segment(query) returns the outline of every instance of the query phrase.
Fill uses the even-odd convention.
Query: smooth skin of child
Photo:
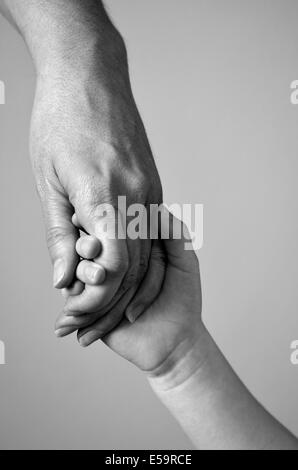
[[[185,250],[184,245],[187,238],[173,239],[174,225],[182,223],[173,217],[170,240],[155,241],[146,283],[152,287],[160,284],[160,277],[164,279],[158,297],[134,323],[122,318],[121,304],[104,315],[91,326],[84,327],[91,317],[68,315],[64,312],[57,321],[56,328],[60,336],[68,334],[78,329],[78,338],[81,346],[87,346],[101,338],[111,349],[140,368],[146,375],[154,391],[175,417],[198,449],[298,449],[298,440],[268,413],[252,396],[237,376],[221,353],[203,324],[201,317],[201,286],[198,260],[194,252]],[[80,257],[100,254],[100,243],[92,237],[86,237],[76,246]],[[85,271],[95,269],[94,262],[84,259],[76,274],[81,282],[89,281]],[[113,327],[108,335],[103,334],[112,316],[114,324],[118,317],[118,325]],[[102,285],[104,287],[104,275],[100,273]],[[138,308],[137,301],[133,308]]]
[[[158,268],[156,273],[151,272],[156,263],[149,263],[151,267],[150,276],[145,276],[140,286],[134,283],[128,290],[125,282],[119,287],[117,296],[111,298],[114,282],[117,282],[117,273],[106,267],[115,264],[111,258],[111,251],[104,248],[105,244],[101,243],[95,236],[84,233],[76,244],[76,250],[78,255],[83,258],[76,268],[76,280],[71,287],[63,289],[62,293],[66,300],[65,306],[62,315],[66,317],[75,319],[74,327],[60,328],[56,332],[57,336],[64,336],[75,331],[76,329],[92,325],[96,320],[100,320],[102,335],[106,334],[117,325],[125,314],[130,322],[134,322],[149,306],[154,298],[158,296],[163,280],[163,274]],[[71,220],[75,226],[82,231],[76,213]],[[113,222],[121,230],[121,218],[117,217]],[[121,240],[124,251],[126,246],[126,240]],[[154,256],[156,250],[152,248],[150,256]],[[106,232],[102,235],[107,239],[110,235]],[[111,242],[116,244],[116,239],[112,238]],[[105,222],[101,221],[102,227]]]

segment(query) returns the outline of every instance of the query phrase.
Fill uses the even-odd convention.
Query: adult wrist
[[[54,78],[69,77],[73,80],[90,80],[90,78],[98,81],[107,82],[120,75],[124,81],[128,82],[128,71],[126,49],[123,39],[116,29],[111,25],[109,25],[104,35],[99,33],[82,30],[75,35],[66,33],[61,36],[53,36],[44,44],[40,46],[39,50],[32,53],[38,77],[50,77]]]
[[[1,5],[1,11],[12,24],[17,28],[27,44],[36,67],[37,73],[47,73],[64,68],[77,69],[80,64],[90,67],[93,60],[98,65],[101,61],[103,66],[107,66],[111,62],[109,55],[117,61],[126,63],[126,53],[123,39],[110,20],[100,0],[87,0],[83,2],[79,0],[38,0],[15,0],[5,1]]]

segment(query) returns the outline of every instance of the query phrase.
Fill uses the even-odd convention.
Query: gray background
[[[297,182],[298,160],[298,108],[290,104],[290,82],[298,77],[298,5],[296,0],[267,1],[263,0],[109,0],[106,4],[127,42],[134,92],[146,125],[164,185],[167,203],[205,203],[205,244],[200,253],[204,296],[204,319],[214,337],[241,377],[262,403],[293,431],[298,433],[298,409],[297,405],[298,367],[290,364],[290,342],[298,337],[297,306],[298,260],[298,187]],[[6,106],[0,106],[0,191],[1,199],[0,338],[6,342],[7,365],[0,367],[0,445],[2,449],[21,448],[183,449],[192,448],[179,427],[151,392],[141,373],[99,343],[87,350],[81,350],[73,337],[59,342],[53,334],[54,320],[62,305],[60,297],[51,287],[52,272],[45,245],[41,214],[28,158],[28,128],[34,90],[34,73],[29,56],[21,39],[4,20],[0,19],[0,77],[6,84]]]

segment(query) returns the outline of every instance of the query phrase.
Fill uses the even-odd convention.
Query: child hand
[[[198,260],[194,252],[185,250],[184,244],[189,241],[189,236],[186,232],[186,227],[177,219],[171,216],[170,240],[158,241],[154,242],[149,269],[136,297],[143,298],[150,295],[152,290],[159,290],[156,300],[147,307],[142,315],[133,325],[123,318],[121,301],[105,315],[89,326],[85,327],[86,319],[73,316],[66,317],[62,315],[58,320],[56,326],[58,328],[64,327],[76,329],[80,328],[78,335],[79,341],[82,346],[87,346],[101,338],[112,349],[144,370],[151,371],[156,369],[163,363],[165,368],[174,362],[178,361],[192,349],[194,344],[198,341],[202,331],[201,310],[201,290]],[[173,239],[174,225],[182,226],[182,239]],[[135,309],[139,308],[138,301],[134,299],[132,303]],[[110,333],[106,334],[107,325],[111,328]]]

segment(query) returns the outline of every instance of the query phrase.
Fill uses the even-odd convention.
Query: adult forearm
[[[37,76],[35,97],[31,121],[30,148],[31,161],[43,209],[48,245],[54,268],[54,286],[60,289],[71,286],[76,277],[78,259],[75,247],[79,233],[70,218],[75,211],[81,227],[90,234],[98,234],[98,215],[102,204],[117,204],[118,196],[126,196],[128,205],[135,203],[161,203],[162,193],[160,182],[144,127],[131,91],[124,41],[107,16],[101,0],[0,0],[0,10],[19,31],[25,40],[36,66]],[[87,302],[72,307],[76,310],[97,312],[123,297],[123,293],[142,280],[150,258],[151,244],[150,239],[141,244],[139,240],[127,240],[127,252],[123,247],[123,243],[105,238],[106,269],[109,274],[107,293],[104,306],[101,296],[80,285],[82,297],[72,295],[79,303],[84,297]]]
[[[298,441],[260,405],[248,391],[233,371],[219,350],[206,330],[205,330],[190,353],[170,368],[169,372],[155,374],[148,379],[154,390],[162,401],[169,409],[195,444],[200,449],[298,449]]]
[[[97,75],[111,67],[126,67],[126,55],[124,43],[119,33],[112,24],[100,0],[0,0],[0,10],[4,15],[19,31],[27,43],[38,73],[55,73],[59,74],[60,70],[81,71],[93,69]]]

